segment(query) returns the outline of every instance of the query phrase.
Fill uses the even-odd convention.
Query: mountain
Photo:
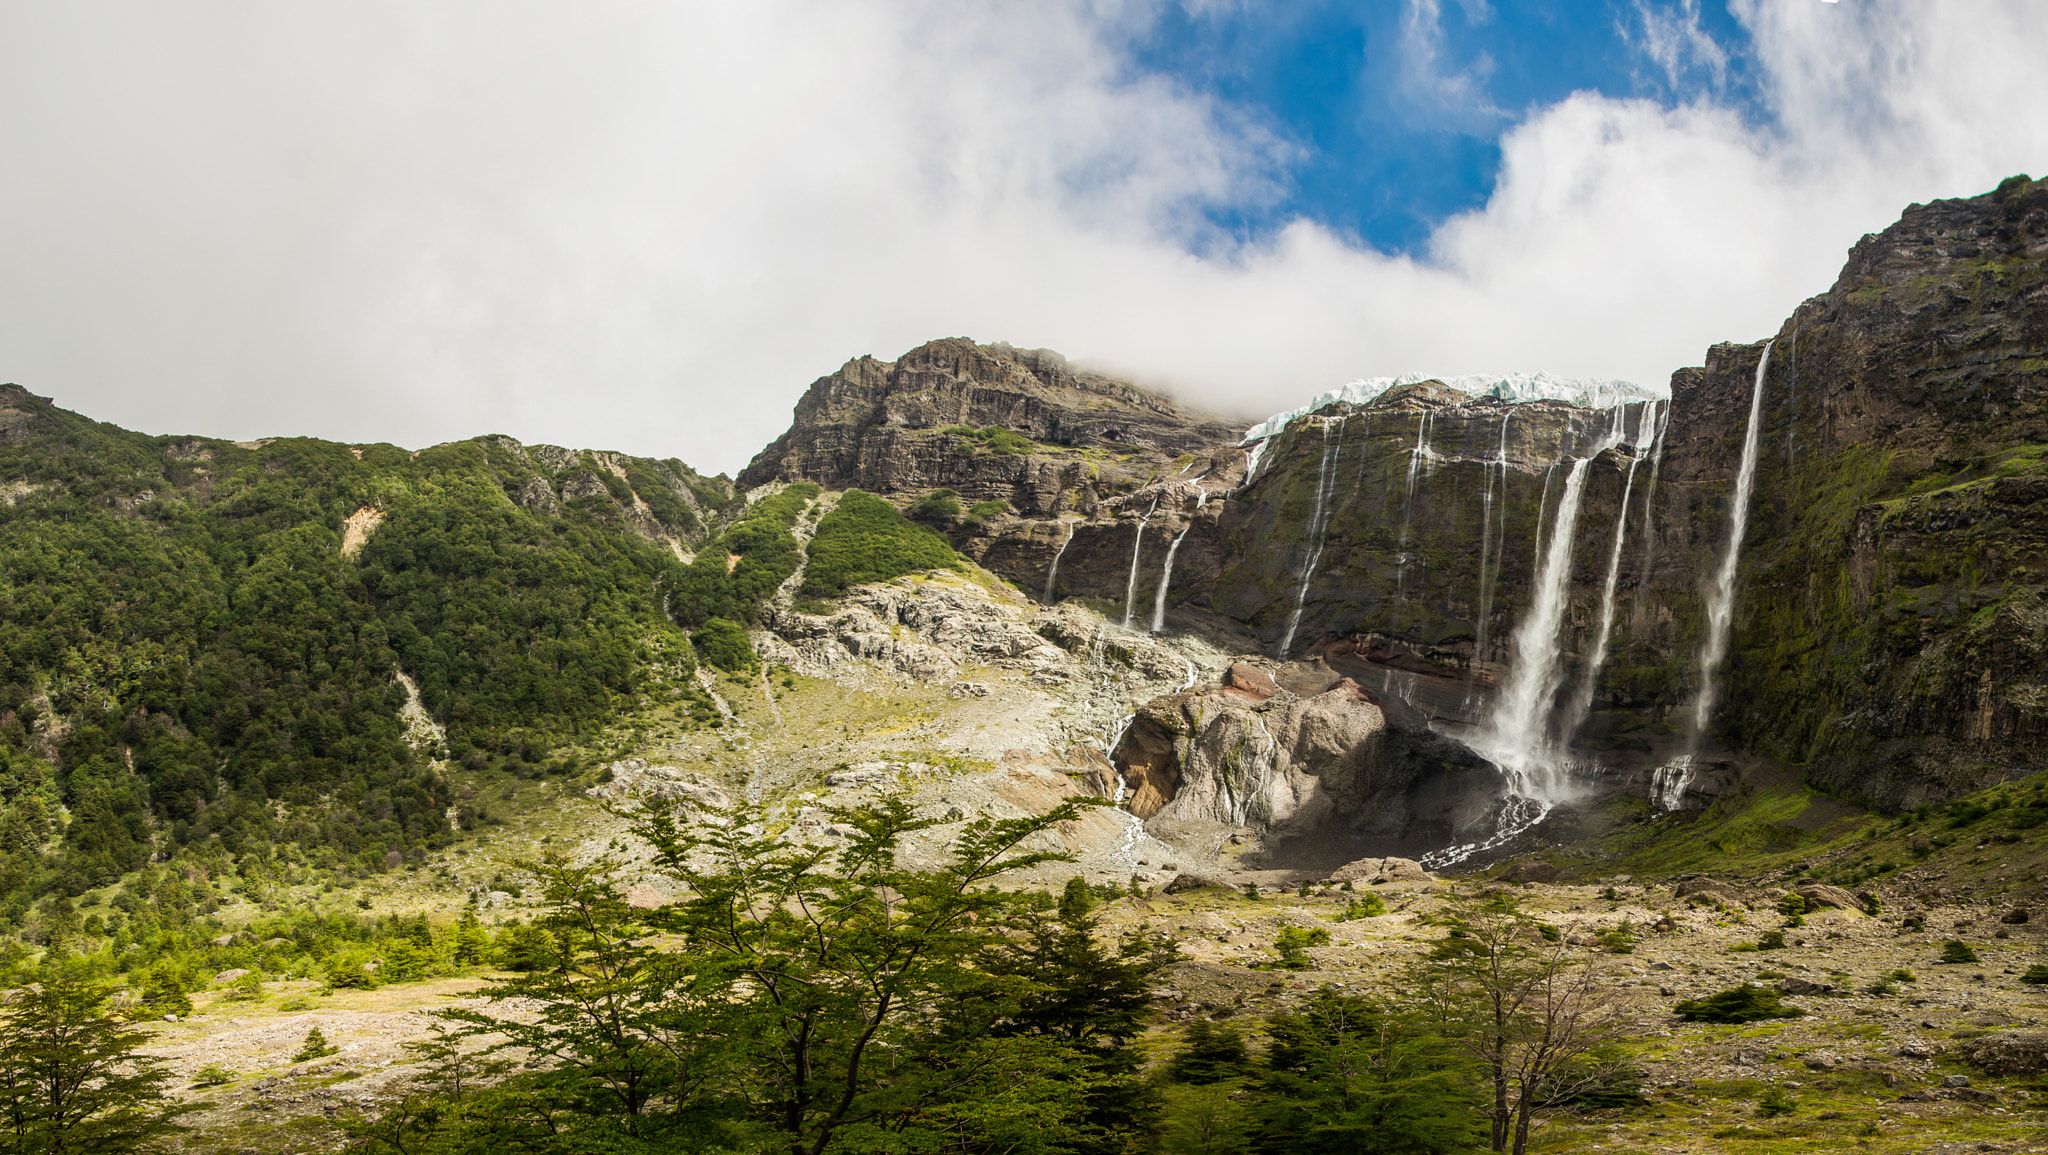
[[[698,698],[687,640],[663,612],[663,589],[680,583],[688,548],[732,495],[729,483],[668,462],[483,437],[417,451],[294,438],[238,443],[200,437],[153,437],[94,422],[13,386],[0,387],[0,758],[0,917],[14,918],[51,886],[72,893],[217,835],[227,853],[266,856],[292,845],[331,867],[377,869],[445,842],[467,799],[437,766],[496,766],[532,776],[571,769],[550,750],[609,722],[620,704],[649,694]],[[61,829],[53,855],[33,853]]]

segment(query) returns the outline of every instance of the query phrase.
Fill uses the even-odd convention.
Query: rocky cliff
[[[1727,751],[1742,747],[1802,768],[1812,782],[1872,803],[1910,804],[2039,767],[2048,683],[2040,553],[2048,444],[2040,398],[2048,356],[2048,184],[2017,178],[1985,196],[1918,206],[1855,248],[1834,288],[1802,305],[1769,342],[1719,345],[1671,379],[1671,398],[1594,409],[1559,400],[1510,402],[1420,381],[1297,416],[1257,447],[1237,447],[1233,429],[1118,383],[1075,372],[1050,354],[940,341],[887,365],[862,358],[810,388],[790,432],[754,462],[742,482],[800,477],[914,498],[937,487],[1009,507],[956,523],[955,543],[1024,590],[1049,600],[1081,595],[1131,629],[1197,630],[1243,652],[1315,660],[1377,699],[1392,733],[1483,730],[1506,682],[1536,659],[1522,635],[1548,568],[1563,571],[1536,740],[1566,747],[1579,772],[1613,787],[1648,793],[1661,765],[1696,748],[1705,786],[1729,781]],[[1730,505],[1759,363],[1768,343],[1759,452],[1721,702],[1705,733],[1692,734],[1709,579],[1728,550]],[[1162,790],[1153,768],[1169,745],[1181,780],[1206,755],[1188,746],[1191,708],[1235,733],[1251,723],[1214,688],[1142,713],[1124,757],[1139,792]],[[998,448],[987,427],[1010,429],[1025,443]]]

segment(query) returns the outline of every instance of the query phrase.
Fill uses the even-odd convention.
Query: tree
[[[332,1045],[318,1026],[312,1026],[308,1031],[302,1042],[302,1046],[293,1058],[293,1062],[306,1062],[338,1053],[338,1048]]]
[[[488,934],[483,928],[473,906],[464,909],[452,936],[451,954],[452,960],[457,966],[466,967],[481,965],[486,961],[490,952],[490,940]]]
[[[1625,1037],[1628,1022],[1622,1008],[1609,996],[1593,956],[1576,953],[1562,938],[1547,940],[1535,920],[1520,911],[1511,895],[1501,894],[1455,904],[1450,934],[1408,974],[1408,985],[1439,1030],[1477,1062],[1491,1093],[1490,1144],[1493,1151],[1525,1152],[1532,1115],[1547,1105],[1569,1100],[1577,1091],[1614,1082],[1613,1064],[1595,1061],[1607,1046]]]
[[[1326,989],[1313,994],[1301,1011],[1274,1015],[1267,1021],[1272,1040],[1259,1078],[1262,1102],[1256,1109],[1249,1150],[1291,1155],[1365,1155],[1371,1153],[1430,1155],[1467,1150],[1483,1134],[1487,1103],[1474,1076],[1472,1059],[1409,1010]]]
[[[1235,1027],[1198,1018],[1191,1022],[1183,1035],[1181,1048],[1168,1063],[1165,1076],[1172,1082],[1198,1084],[1214,1083],[1243,1076],[1249,1063],[1249,1053],[1242,1035]]]
[[[1025,846],[1079,815],[1079,799],[1038,818],[973,822],[956,839],[950,864],[926,871],[898,864],[900,840],[933,824],[892,800],[833,816],[853,833],[835,846],[812,846],[767,836],[760,813],[742,808],[689,827],[661,805],[629,815],[634,831],[656,847],[656,865],[691,889],[689,901],[650,912],[629,907],[608,879],[615,864],[524,863],[544,887],[547,960],[490,992],[522,1009],[516,1017],[464,1009],[446,1013],[469,1036],[497,1035],[539,1064],[460,1106],[414,1103],[374,1141],[409,1151],[784,1151],[794,1155],[873,1150],[1078,1151],[1103,1129],[1090,1120],[1118,1073],[1100,1059],[1135,1032],[1143,986],[1122,970],[1138,963],[1074,943],[1070,926],[1034,938],[1018,898],[992,885],[1008,872],[1065,857]],[[1055,974],[1040,977],[1014,960],[1037,951]]]
[[[137,1052],[149,1035],[120,1024],[103,1006],[111,992],[81,971],[51,966],[11,995],[0,1013],[0,1126],[5,1128],[9,1151],[42,1155],[84,1155],[95,1152],[132,1152],[160,1150],[160,1141],[181,1130],[176,1117],[194,1108],[168,1105],[164,1087],[171,1080],[160,1059]]]

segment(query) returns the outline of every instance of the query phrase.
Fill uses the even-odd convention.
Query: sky
[[[1719,340],[1756,341],[1833,280],[1848,247],[1914,202],[1986,192],[2008,174],[2048,172],[2047,5],[2039,0],[1029,0],[744,0],[733,2],[374,0],[308,5],[229,0],[5,0],[0,3],[0,376],[94,417],[150,432],[429,444],[484,433],[682,459],[707,472],[735,472],[783,427],[808,383],[863,353],[886,359],[946,335],[1044,348],[1249,422],[1357,377],[1533,371],[1661,384]]]

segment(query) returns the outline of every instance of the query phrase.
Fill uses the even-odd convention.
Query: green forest
[[[36,899],[99,888],[152,861],[206,846],[256,865],[296,856],[342,874],[386,870],[447,842],[456,795],[434,761],[531,777],[579,769],[565,749],[640,701],[697,699],[689,642],[664,605],[690,585],[676,550],[702,538],[733,493],[675,461],[622,458],[485,437],[418,450],[293,438],[240,444],[203,438],[147,436],[85,419],[8,385],[0,393],[11,420],[0,458],[0,822],[0,929],[20,925]],[[445,745],[407,738],[403,674],[414,682],[425,714],[445,729]],[[369,531],[344,555],[352,515]]]

